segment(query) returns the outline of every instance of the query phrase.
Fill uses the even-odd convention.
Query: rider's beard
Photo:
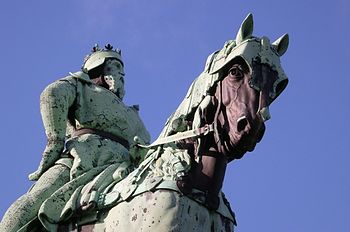
[[[125,95],[124,84],[121,80],[121,78],[120,76],[110,75],[105,75],[104,78],[105,81],[109,87],[109,90],[116,94],[120,99],[123,99],[124,95]]]

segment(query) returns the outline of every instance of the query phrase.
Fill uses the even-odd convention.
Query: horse
[[[156,141],[149,145],[136,145],[134,149],[145,154],[142,162],[130,173],[115,181],[106,182],[110,174],[107,167],[93,183],[101,182],[103,188],[84,187],[74,200],[76,206],[61,213],[63,219],[54,227],[50,227],[50,221],[42,222],[46,228],[54,228],[60,231],[202,231],[233,231],[236,225],[235,216],[225,196],[221,191],[227,165],[231,161],[242,158],[245,153],[253,151],[263,137],[265,130],[265,122],[270,119],[269,107],[287,86],[288,80],[281,66],[280,57],[287,51],[289,40],[287,33],[271,44],[267,37],[253,37],[253,17],[250,13],[244,20],[234,40],[228,40],[221,49],[214,52],[208,58],[203,72],[193,81],[186,96],[177,109],[169,118]],[[113,178],[117,174],[113,171]]]

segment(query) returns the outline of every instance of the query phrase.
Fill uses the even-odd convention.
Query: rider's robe
[[[131,106],[126,106],[115,94],[108,90],[91,82],[86,74],[79,72],[57,81],[48,86],[41,96],[41,105],[42,113],[46,134],[53,137],[62,136],[62,125],[67,123],[67,118],[71,126],[66,132],[66,144],[64,153],[61,158],[55,163],[69,166],[70,170],[70,181],[58,190],[42,204],[38,214],[39,218],[48,230],[55,228],[55,224],[70,216],[71,212],[67,208],[77,208],[71,204],[78,204],[73,197],[79,194],[85,184],[92,180],[97,175],[101,176],[99,184],[95,182],[90,191],[101,189],[103,182],[117,181],[131,170],[131,158],[128,148],[113,140],[96,134],[84,134],[76,137],[72,136],[72,129],[77,130],[85,128],[95,129],[110,133],[127,141],[130,145],[134,144],[134,137],[137,136],[139,141],[146,143],[150,142],[150,136],[138,114],[137,107]],[[55,102],[55,93],[64,91],[64,101]],[[89,199],[87,198],[86,202],[79,202],[82,204],[89,204]],[[68,115],[61,115],[68,111]]]

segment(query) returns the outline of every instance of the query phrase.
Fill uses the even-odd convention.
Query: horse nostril
[[[249,123],[247,118],[245,117],[247,116],[243,116],[237,119],[237,131],[240,132],[244,131],[245,129],[248,125],[248,123]]]

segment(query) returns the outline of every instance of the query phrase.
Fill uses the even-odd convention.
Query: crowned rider
[[[129,171],[133,160],[138,158],[130,155],[130,149],[133,145],[135,136],[139,137],[137,142],[149,143],[150,136],[138,114],[138,106],[128,107],[122,101],[125,93],[124,88],[124,66],[121,56],[121,51],[108,44],[101,50],[96,44],[91,54],[86,57],[81,71],[74,73],[51,84],[42,92],[40,100],[40,108],[43,122],[48,141],[37,171],[29,175],[29,179],[38,181],[29,191],[12,204],[5,214],[0,225],[0,232],[5,232],[17,231],[38,216],[39,209],[43,202],[57,190],[73,182],[72,187],[85,184],[92,179],[108,166],[122,164],[125,169],[124,175]],[[80,178],[84,174],[84,178]]]

